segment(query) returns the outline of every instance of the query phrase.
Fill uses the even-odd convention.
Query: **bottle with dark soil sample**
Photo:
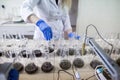
[[[90,65],[94,70],[97,66],[102,65],[103,65],[102,62],[101,62],[97,60],[93,60],[90,62]]]
[[[54,66],[50,63],[52,62],[44,62],[41,67],[41,70],[46,73],[47,73],[51,72],[54,68]]]
[[[60,68],[66,70],[68,70],[71,66],[71,62],[69,60],[65,59],[63,61],[62,59],[60,63],[59,64]]]
[[[56,52],[57,55],[59,56],[63,56],[64,58],[65,55],[69,55],[69,51],[67,50],[62,49],[64,48],[59,48]],[[73,54],[72,52],[71,55]]]
[[[14,67],[17,71],[18,69],[18,72],[22,72],[24,68],[24,66],[22,62],[22,57],[21,59],[20,55],[16,55],[15,59],[14,57],[13,65],[13,69]]]
[[[84,61],[80,58],[75,58],[73,61],[73,65],[77,68],[82,68],[84,65]]]
[[[32,51],[33,56],[34,54],[36,58],[43,56],[42,55],[42,54],[41,50],[37,49],[35,50]]]
[[[49,53],[50,53],[54,52],[54,48],[50,47],[48,47],[49,51]]]
[[[74,55],[76,51],[75,50],[74,48],[69,48],[69,55],[72,56]]]
[[[38,66],[35,65],[35,63],[30,63],[26,65],[25,68],[26,73],[31,74],[33,74],[37,72],[38,70]]]
[[[13,67],[20,72],[23,71],[24,67],[22,63],[18,62],[17,62],[13,64]]]
[[[0,51],[0,57],[2,57],[4,53],[3,51]]]
[[[116,61],[116,62],[120,68],[120,56]]]
[[[54,57],[55,58],[54,54],[50,53],[49,54],[49,50],[48,52],[44,52],[45,54],[44,53],[44,58],[42,62],[41,70],[46,73],[47,73],[51,72],[54,68],[54,63],[53,65],[54,61]],[[49,48],[48,47],[48,49],[49,49]],[[45,51],[46,51],[46,50],[45,49]]]
[[[19,54],[24,58],[29,58],[30,55],[27,53],[27,50],[21,50]]]
[[[56,53],[59,57],[61,54],[62,49],[58,48],[60,49],[57,49]]]
[[[36,61],[35,62],[36,58],[35,60],[36,57],[33,53],[34,50],[28,49],[27,52],[28,55],[29,53],[29,57],[27,59],[25,69],[26,73],[31,74],[32,74],[36,73],[39,69],[37,64],[35,63]]]

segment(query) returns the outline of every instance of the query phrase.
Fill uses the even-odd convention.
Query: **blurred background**
[[[93,24],[98,28],[102,35],[117,34],[119,34],[120,32],[120,0],[90,0],[72,0],[72,7],[70,13],[71,24],[73,28],[73,31],[76,31],[79,35],[83,35],[85,31],[86,26],[90,24]],[[20,22],[22,23],[22,18],[20,16],[20,7],[22,3],[25,0],[0,0],[0,22],[1,24],[7,21],[11,21],[10,20],[17,23],[17,22],[20,24],[15,24],[8,25],[6,24],[8,26],[26,26],[33,26],[32,24],[28,25],[24,24],[25,25],[21,25]],[[89,34],[95,36],[96,33],[95,33],[94,29],[91,28],[89,32]],[[28,34],[30,33],[30,35],[32,31],[29,31]],[[33,31],[35,30],[32,27]],[[3,25],[5,26],[5,24]],[[2,31],[4,31],[3,29]]]

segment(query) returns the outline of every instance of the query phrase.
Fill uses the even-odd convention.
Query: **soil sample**
[[[59,57],[60,56],[62,51],[64,51],[62,49],[58,49],[56,53]]]
[[[71,62],[68,60],[62,60],[59,65],[62,69],[67,70],[71,67]]]
[[[2,51],[0,51],[0,57],[5,53]]]
[[[119,67],[120,65],[120,56],[116,61],[116,62],[118,65]]]
[[[11,58],[9,57],[15,58],[16,56],[17,55],[13,52],[9,51],[5,51],[4,53],[6,58]]]
[[[20,55],[24,58],[29,58],[31,54],[29,54],[26,50],[22,50],[20,53]]]
[[[20,72],[22,71],[24,67],[23,66],[21,63],[17,62],[13,64],[13,67]]]
[[[51,53],[55,50],[51,47],[48,47],[49,51],[49,53]]]
[[[26,55],[27,51],[26,50],[22,50],[20,53],[22,57],[27,58],[27,53]]]
[[[111,76],[107,69],[104,69],[103,72],[103,74],[107,80],[112,80],[111,77]]]
[[[103,65],[101,64],[103,63],[97,60],[93,60],[90,64],[90,66],[94,69],[99,65]]]
[[[84,65],[84,61],[82,59],[78,58],[76,58],[75,60],[74,58],[73,65],[78,68],[82,68]]]
[[[37,57],[41,57],[42,56],[42,52],[39,50],[34,50],[32,53]]]
[[[38,68],[34,63],[30,63],[25,67],[25,71],[29,74],[33,74],[37,72]]]
[[[65,53],[65,55],[69,55],[69,50],[59,49],[56,51],[56,54],[59,56],[63,56]],[[72,53],[71,52],[71,54],[72,54]]]
[[[71,48],[69,48],[69,55],[74,55],[75,53],[75,49]]]
[[[51,72],[54,68],[54,66],[49,62],[44,62],[42,65],[41,70],[46,73]]]

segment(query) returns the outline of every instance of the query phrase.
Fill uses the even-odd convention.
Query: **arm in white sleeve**
[[[70,20],[69,13],[67,13],[63,21],[64,27],[64,31],[67,32],[68,35],[71,31],[72,33],[72,29]]]
[[[33,14],[34,14],[33,11],[34,8],[40,0],[25,0],[22,5],[21,8],[21,17],[25,20],[23,21],[30,22],[28,19],[29,16]]]

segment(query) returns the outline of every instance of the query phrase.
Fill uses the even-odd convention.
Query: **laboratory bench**
[[[46,45],[47,47],[49,46],[47,42],[45,41],[40,41],[32,40],[34,32],[35,26],[34,24],[28,23],[23,23],[25,22],[19,23],[8,22],[10,21],[6,22],[2,22],[0,25],[0,50],[3,50],[5,52],[2,58],[0,56],[0,60],[3,60],[0,63],[3,62],[9,62],[9,60],[6,60],[12,57],[7,58],[6,59],[6,54],[7,56],[11,56],[7,54],[13,54],[14,52],[18,53],[18,49],[20,53],[21,50],[29,50],[31,51],[27,51],[30,52],[29,54],[34,50],[38,50],[38,49],[44,52],[43,50],[46,49]],[[50,55],[49,60],[44,60],[47,58],[44,56],[42,56],[38,58],[34,57],[32,61],[29,62],[30,59],[31,58],[24,58],[23,60],[23,56],[21,57],[20,55],[20,60],[17,62],[21,62],[23,64],[24,68],[20,73],[19,78],[19,80],[57,80],[58,76],[58,70],[62,70],[61,69],[59,64],[62,59],[62,55],[53,55],[54,54],[56,54],[56,52],[59,48],[60,46],[64,46],[61,48],[76,48],[76,50],[78,46],[80,50],[82,46],[81,42],[83,41],[78,42],[76,40],[72,42],[69,40],[61,41],[63,42],[56,41],[58,42],[53,41],[53,44],[56,45],[57,45],[54,52],[51,56],[51,52],[49,55],[48,53],[49,57]],[[86,46],[87,54],[83,55],[79,55],[80,60],[81,58],[84,62],[84,66],[82,68],[78,68],[77,71],[81,74],[79,75],[81,79],[82,80],[86,80],[84,79],[91,78],[87,80],[97,80],[96,76],[95,75],[95,70],[90,66],[90,62],[93,60],[100,60],[96,55],[95,57],[95,53],[91,51],[90,47]],[[31,62],[34,62],[38,67],[38,71],[36,73],[32,74],[30,74],[26,73],[25,68],[27,64]],[[41,64],[42,66],[43,62],[47,62],[45,61],[49,61],[53,64],[54,68],[51,72],[47,73],[46,73],[41,70]],[[2,39],[4,34],[12,34],[14,36],[18,34],[24,35],[24,36],[28,38],[29,39]],[[120,49],[119,45],[113,45],[116,46],[116,52],[111,55],[114,60],[117,60],[120,55]],[[73,80],[72,77],[64,72],[61,72],[60,75],[60,80]],[[79,57],[77,55],[70,55],[66,58],[72,63],[75,58],[78,58]],[[106,49],[106,47],[108,52],[108,48],[109,49],[111,48],[107,46],[109,45],[104,45],[104,43],[100,40],[98,40],[98,42],[100,46],[102,42],[103,49]],[[72,67],[69,69],[65,71],[67,71],[72,74],[73,74],[73,72]],[[117,42],[120,44],[120,42],[119,40],[115,40],[111,42],[114,44]],[[74,26],[72,26],[74,32],[76,29],[76,27]],[[12,60],[14,58],[10,59]],[[27,52],[25,53],[28,54]],[[11,62],[13,61],[10,61]],[[92,76],[94,77],[91,77]]]
[[[73,48],[77,51],[81,50],[82,46],[81,41],[74,40],[71,45],[71,41],[67,40],[53,41],[51,41],[48,46],[48,42],[44,41],[35,40],[23,39],[19,40],[15,39],[7,39],[3,40],[0,40],[0,47],[3,52],[4,52],[2,56],[4,57],[0,57],[1,62],[0,63],[5,62],[12,62],[14,60],[14,56],[13,58],[9,55],[7,54],[12,54],[10,55],[17,53],[15,54],[21,53],[20,58],[17,58],[15,62],[19,62],[23,65],[24,69],[20,72],[19,80],[57,80],[58,76],[58,70],[62,70],[61,66],[60,68],[60,63],[61,61],[66,59],[69,60],[73,65],[73,61],[77,58],[79,58],[83,60],[84,61],[84,65],[80,68],[77,68],[77,70],[75,70],[81,74],[79,75],[81,79],[85,80],[90,77],[92,78],[88,79],[89,80],[97,80],[96,76],[94,76],[93,76],[95,73],[95,70],[91,67],[90,63],[95,60],[97,60],[101,61],[99,57],[94,55],[96,54],[92,51],[91,51],[90,47],[86,46],[86,54],[82,55],[81,56],[81,52],[77,53],[72,53],[74,54],[69,53],[68,55],[60,55],[56,52],[61,48],[63,50],[71,50],[69,49]],[[28,74],[25,70],[25,68],[29,63],[33,63],[38,67],[38,71],[37,72],[32,74]],[[41,67],[45,61],[46,63],[47,61],[51,63],[54,67],[52,71],[47,73],[42,71]],[[73,80],[71,76],[64,72],[61,72],[60,75],[60,80]],[[120,56],[119,52],[117,51],[116,53],[116,51],[111,54],[113,60],[117,60]],[[40,50],[42,55],[39,57],[35,57],[35,55],[31,52],[36,51],[34,50]],[[50,47],[54,49],[54,51],[50,53],[44,52],[50,48],[47,47]],[[72,74],[73,74],[72,66],[67,70],[66,71],[68,72]],[[23,56],[26,56],[22,53],[25,49],[26,50],[25,54],[29,56],[25,57]],[[98,40],[97,42],[100,44],[101,44],[101,41]],[[103,49],[106,48],[104,44],[102,45],[104,45]],[[32,56],[31,58],[30,55],[32,53]],[[63,53],[67,54],[66,52]],[[107,50],[106,54],[108,52]]]

